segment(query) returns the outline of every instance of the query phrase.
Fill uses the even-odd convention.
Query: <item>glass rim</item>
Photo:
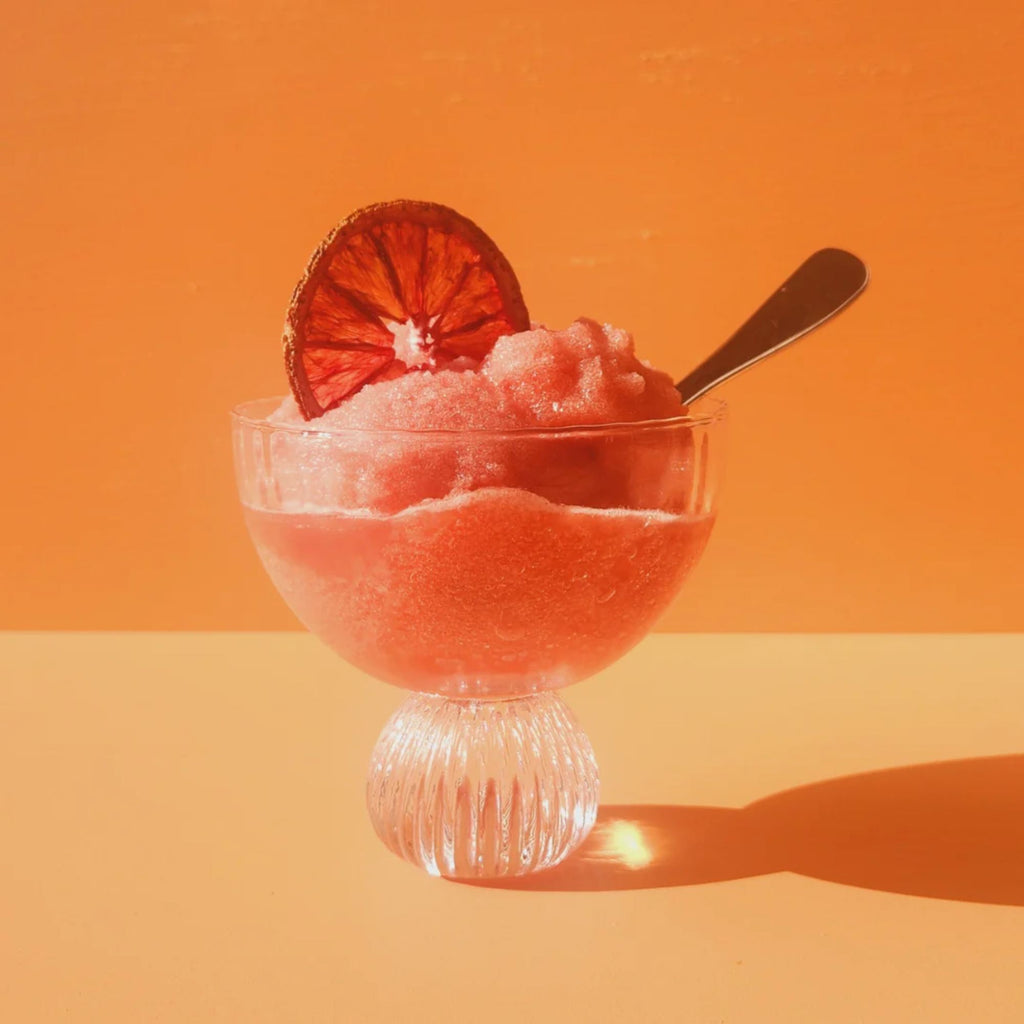
[[[699,398],[685,415],[644,420],[550,426],[499,428],[372,428],[350,427],[326,429],[309,426],[269,422],[265,414],[253,415],[253,407],[265,407],[271,402],[276,409],[287,396],[279,395],[245,401],[233,407],[230,416],[235,426],[320,439],[370,436],[451,439],[455,437],[470,437],[478,439],[504,439],[556,438],[586,435],[616,435],[665,431],[674,429],[710,426],[727,419],[728,404],[717,398]]]

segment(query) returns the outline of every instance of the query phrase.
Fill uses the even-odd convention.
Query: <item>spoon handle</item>
[[[865,264],[851,253],[835,248],[825,248],[811,255],[729,339],[676,385],[685,405],[690,403],[723,381],[781,349],[822,324],[851,302],[867,285],[869,273]]]

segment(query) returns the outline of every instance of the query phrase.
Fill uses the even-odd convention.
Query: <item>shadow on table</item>
[[[819,782],[774,794],[741,809],[647,805],[602,805],[593,833],[574,855],[555,869],[519,880],[473,883],[524,890],[577,891],[640,889],[699,884],[787,871],[843,884],[910,895],[984,903],[1024,906],[1024,754],[899,767]]]

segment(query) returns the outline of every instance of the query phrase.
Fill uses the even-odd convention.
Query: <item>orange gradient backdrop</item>
[[[678,375],[726,336],[799,261],[821,245],[848,246],[872,265],[870,291],[826,331],[722,389],[733,410],[724,512],[706,558],[664,625],[693,630],[1010,630],[1024,628],[1022,497],[1024,341],[1019,308],[1024,247],[1022,12],[1015,2],[821,1],[452,2],[440,8],[404,0],[209,0],[88,4],[53,1],[8,7],[0,46],[4,319],[0,628],[287,628],[296,625],[264,576],[244,534],[232,486],[227,410],[235,401],[283,390],[278,334],[291,287],[320,236],[354,206],[401,195],[456,206],[494,236],[518,270],[533,316],[557,326],[582,313],[631,328],[641,353]]]

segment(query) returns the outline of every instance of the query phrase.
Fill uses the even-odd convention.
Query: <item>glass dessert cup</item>
[[[434,874],[452,877],[504,877],[547,868],[564,859],[587,836],[598,810],[598,772],[589,740],[556,690],[607,667],[637,643],[666,609],[705,547],[714,521],[725,406],[705,399],[682,417],[633,423],[512,430],[316,430],[315,421],[300,427],[268,421],[280,398],[243,403],[232,414],[237,483],[248,528],[268,575],[299,620],[346,660],[379,679],[414,692],[385,725],[371,757],[367,789],[369,815],[380,838],[394,852]]]

